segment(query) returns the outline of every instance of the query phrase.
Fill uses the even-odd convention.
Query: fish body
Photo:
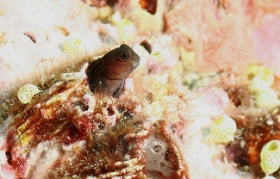
[[[107,53],[101,58],[89,64],[89,65],[86,71],[87,76],[90,89],[93,93],[99,90],[113,96],[114,97],[118,97],[124,88],[124,81],[134,69],[138,66],[140,62],[140,58],[137,53],[134,52],[130,47],[123,43],[121,46]]]

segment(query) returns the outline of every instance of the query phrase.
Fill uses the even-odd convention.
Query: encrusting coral
[[[39,176],[43,178],[50,178],[73,177],[77,176],[82,177],[97,176],[101,178],[110,178],[116,176],[129,176],[139,178],[151,176],[158,177],[162,176],[172,178],[187,178],[187,167],[183,161],[178,144],[179,137],[171,130],[175,130],[176,123],[181,123],[184,118],[180,117],[181,110],[187,110],[186,97],[177,98],[180,93],[175,88],[176,81],[170,76],[172,70],[165,75],[166,80],[161,83],[164,92],[157,94],[158,83],[162,79],[153,78],[149,82],[155,89],[143,88],[140,96],[145,98],[140,99],[133,89],[134,80],[129,83],[129,79],[126,80],[124,92],[120,94],[119,98],[115,98],[104,90],[98,90],[92,93],[90,89],[86,67],[83,66],[80,72],[64,73],[56,77],[54,82],[51,78],[48,85],[38,86],[32,85],[26,85],[21,88],[32,90],[20,90],[18,97],[28,96],[29,101],[20,99],[19,103],[28,103],[20,108],[11,109],[9,113],[14,115],[7,130],[7,143],[5,149],[8,163],[14,168],[15,176],[20,177],[35,178]],[[50,154],[45,156],[39,160],[50,160],[49,164],[44,164],[45,172],[39,172],[40,168],[30,163],[36,155],[41,155],[49,150]],[[155,101],[161,109],[156,116],[153,111],[147,111]],[[169,106],[165,106],[166,101],[176,108],[171,110]],[[39,94],[32,93],[33,88],[40,89]],[[48,148],[39,149],[46,144]],[[42,86],[51,86],[46,88]]]
[[[11,1],[0,2],[0,19],[6,19],[0,22],[0,71],[1,101],[0,120],[0,178],[149,178],[153,179],[164,178],[242,178],[279,177],[279,142],[280,138],[279,117],[279,78],[277,71],[262,63],[255,51],[254,41],[249,33],[251,28],[255,28],[259,16],[258,9],[263,6],[263,11],[270,6],[261,4],[261,0],[254,2],[241,1],[199,0],[187,1],[151,0],[127,0],[105,1],[85,0],[61,1],[47,0],[41,3],[30,0],[34,7],[25,2]],[[1,7],[14,7],[9,12]],[[30,9],[24,11],[22,6]]]

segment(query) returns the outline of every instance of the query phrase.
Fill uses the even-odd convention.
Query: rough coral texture
[[[270,91],[274,91],[276,102],[279,89],[279,64],[277,48],[279,44],[278,31],[279,2],[275,0],[266,1],[260,0],[255,1],[197,0],[183,1],[155,0],[83,1],[76,0],[66,1],[45,0],[41,1],[30,0],[26,1],[0,1],[0,132],[0,178],[175,178],[204,178],[260,178],[266,176],[260,165],[260,152],[265,144],[273,140],[279,140],[279,106],[268,108],[256,106],[257,95],[250,92],[251,80],[246,71],[250,64],[265,66],[272,69]],[[90,91],[86,70],[89,64],[99,59],[108,52],[124,43],[131,47],[140,56],[140,65],[124,80],[124,89],[117,98],[100,91],[94,93]],[[219,116],[231,117],[236,124],[237,129],[230,141],[215,142],[211,141],[211,126]],[[21,103],[16,94],[23,84],[33,84],[40,90],[25,104]],[[279,177],[279,169],[270,176]]]
[[[127,91],[118,99],[101,92],[93,94],[90,92],[84,69],[79,73],[73,73],[71,78],[56,77],[57,81],[49,88],[45,89],[40,95],[35,96],[30,104],[11,110],[14,116],[7,131],[5,151],[8,163],[14,168],[17,177],[35,178],[39,177],[44,178],[78,177],[97,176],[103,178],[110,178],[116,176],[130,176],[136,178],[148,176],[152,173],[156,177],[184,178],[187,177],[187,167],[183,161],[180,151],[181,150],[174,140],[179,138],[172,130],[172,126],[185,120],[182,116],[180,119],[177,113],[188,109],[184,108],[172,112],[175,118],[171,119],[163,118],[162,114],[155,118],[153,122],[149,121],[151,112],[142,114],[143,103],[146,99],[139,99],[133,90],[129,90],[131,84],[127,84]],[[174,88],[165,83],[168,94],[164,95],[164,101],[168,101],[168,98],[174,99],[178,102],[174,104],[186,106],[186,100],[178,98]],[[155,168],[149,167],[157,161],[159,166]],[[153,163],[149,161],[153,154],[157,156],[153,159]],[[49,162],[41,164],[41,160]],[[34,162],[42,166],[38,167]],[[42,157],[38,160],[38,155]],[[151,163],[146,166],[146,162]],[[169,111],[166,108],[165,113]],[[157,157],[161,158],[160,162]],[[42,167],[45,172],[42,172]]]

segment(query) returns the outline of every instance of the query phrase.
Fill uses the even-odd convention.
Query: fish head
[[[115,49],[108,53],[103,57],[106,62],[104,63],[105,65],[105,75],[104,77],[111,80],[120,80],[125,78],[138,66],[140,62],[140,58],[138,54],[134,52],[132,48],[125,44],[122,44],[120,47]]]

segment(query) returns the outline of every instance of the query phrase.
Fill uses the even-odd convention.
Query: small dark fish
[[[91,63],[88,67],[86,71],[87,76],[90,89],[93,93],[99,90],[104,91],[108,94],[114,97],[118,97],[124,88],[124,81],[134,69],[138,66],[140,61],[140,57],[128,46],[123,43],[121,46],[107,53],[101,58]]]

